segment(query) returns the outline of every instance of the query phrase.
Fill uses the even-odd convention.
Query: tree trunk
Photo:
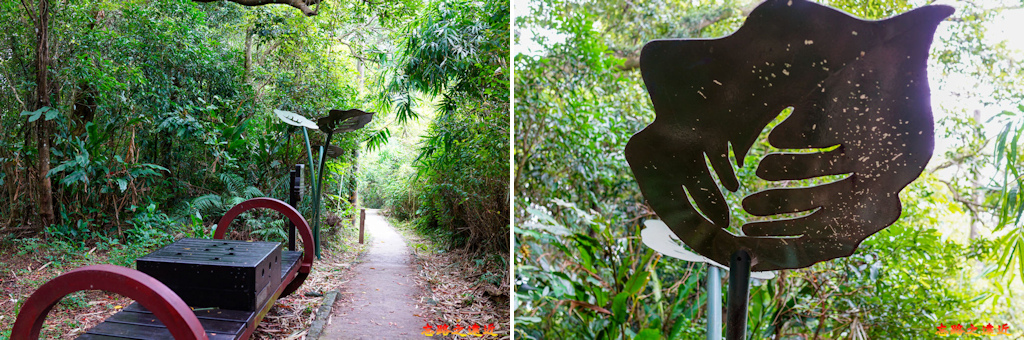
[[[972,173],[972,188],[974,188],[970,200],[979,206],[982,204],[983,195],[980,189],[982,187],[979,181],[979,175],[976,173]],[[973,240],[979,237],[979,223],[980,216],[976,216],[971,213],[971,218],[969,240]],[[981,124],[981,111],[976,109],[973,113],[974,123],[977,124]]]
[[[359,168],[358,164],[359,152],[359,147],[357,146],[352,150],[353,156],[353,160],[352,171],[348,179],[348,184],[350,191],[349,199],[350,203],[353,207],[357,207],[358,199],[358,182],[356,178]],[[339,193],[341,192],[339,189]]]
[[[244,79],[246,84],[252,84],[252,47],[254,34],[251,30],[247,32],[245,45],[244,72]]]
[[[39,230],[48,226],[54,222],[54,214],[52,198],[52,187],[51,180],[47,175],[50,170],[50,141],[52,133],[50,122],[42,117],[36,121],[36,139],[38,150],[38,181],[37,185],[38,195],[38,211],[42,224]],[[49,0],[39,0],[38,13],[36,24],[36,33],[37,37],[36,56],[37,85],[35,110],[51,105],[50,100],[51,89],[48,71],[50,62],[49,51]]]

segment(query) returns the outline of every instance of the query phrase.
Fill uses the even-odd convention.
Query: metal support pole
[[[728,293],[728,301],[726,335],[726,340],[741,340],[745,339],[747,323],[747,315],[749,295],[751,260],[749,253],[742,249],[735,252],[730,258],[730,268]]]
[[[365,216],[365,209],[360,209],[360,213],[359,232],[359,243],[362,244],[364,243],[364,238]]]
[[[313,184],[310,192],[315,192],[315,179],[317,178],[317,174],[315,172],[316,169],[314,165],[313,160],[312,151],[307,129],[303,126],[303,132],[307,150],[308,161],[310,168],[309,167],[311,178],[311,183]]]
[[[313,224],[314,252],[319,260],[319,243],[317,243],[318,239],[318,220],[319,198],[318,200],[319,191],[317,187],[317,176],[315,163],[313,161],[312,151],[307,128],[303,127],[303,132],[307,150],[307,154],[309,162],[310,180],[311,186],[310,191],[313,195],[312,200],[313,206],[311,215],[313,219]]]
[[[318,173],[315,197],[314,218],[314,234],[316,253],[317,258],[320,259],[321,255],[320,248],[320,210],[322,190],[322,180],[324,176],[324,166],[327,158],[326,151],[327,147],[329,147],[331,139],[333,135],[333,131],[329,131],[326,139],[324,145],[320,147],[320,160]]]
[[[321,180],[324,175],[323,170],[323,164],[326,158],[326,153],[324,148],[322,145],[319,149],[319,162],[318,164],[319,168],[317,172],[317,178],[312,180],[316,182],[316,186],[313,201],[314,206],[313,213],[313,234],[316,259],[320,259],[320,216],[322,188],[321,186],[322,182]]]
[[[706,340],[722,340],[722,305],[721,282],[721,272],[719,268],[708,263],[708,272],[706,286],[707,302],[708,314],[706,336]]]

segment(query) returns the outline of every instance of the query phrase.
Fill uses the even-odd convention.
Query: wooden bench
[[[247,339],[279,297],[286,296],[298,289],[308,276],[312,267],[314,246],[311,229],[302,216],[291,205],[272,198],[254,198],[241,203],[230,209],[220,221],[214,234],[214,239],[223,239],[227,228],[240,213],[259,208],[268,208],[282,213],[291,221],[302,238],[304,251],[285,250],[281,252],[281,280],[273,280],[276,284],[267,288],[273,292],[263,304],[251,310],[234,310],[214,308],[191,308],[168,286],[149,275],[134,269],[111,265],[94,265],[75,269],[59,276],[43,285],[26,300],[15,322],[11,335],[11,340],[37,339],[45,318],[54,305],[67,295],[81,290],[102,290],[126,296],[137,301],[91,329],[77,339]]]

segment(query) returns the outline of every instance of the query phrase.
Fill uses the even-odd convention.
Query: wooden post
[[[362,244],[364,243],[364,238],[365,216],[365,209],[360,209],[360,213],[359,234],[359,243]]]

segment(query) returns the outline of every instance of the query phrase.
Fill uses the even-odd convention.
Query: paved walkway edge
[[[312,323],[309,331],[306,336],[308,339],[316,340],[320,339],[327,324],[327,320],[333,308],[333,305],[339,293],[339,290],[332,290],[325,294],[322,302],[317,311],[315,320]]]

